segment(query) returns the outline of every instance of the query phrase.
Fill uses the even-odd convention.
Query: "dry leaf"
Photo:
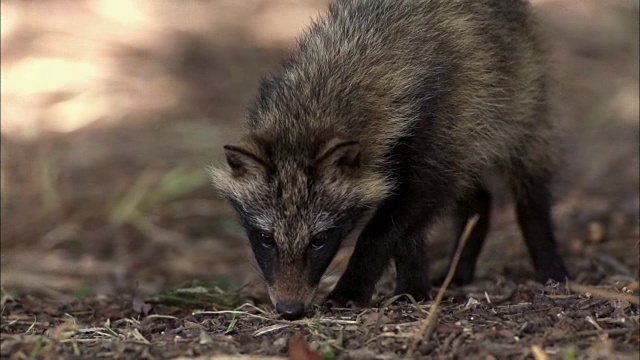
[[[301,334],[296,334],[290,339],[289,344],[289,359],[294,360],[321,360],[322,356],[318,353],[312,350],[304,338]]]

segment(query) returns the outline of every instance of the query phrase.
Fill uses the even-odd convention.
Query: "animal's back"
[[[460,174],[460,180],[472,180],[488,167],[499,166],[507,170],[518,147],[531,147],[531,154],[523,154],[529,162],[548,162],[549,126],[546,111],[545,69],[527,2],[518,0],[453,1],[448,0],[341,0],[331,5],[328,17],[315,24],[306,32],[281,73],[262,87],[263,96],[249,122],[254,131],[278,143],[283,152],[299,153],[315,134],[335,131],[362,143],[365,163],[388,169],[389,154],[400,141],[410,136],[430,145],[421,156],[430,157],[429,164],[435,172]]]

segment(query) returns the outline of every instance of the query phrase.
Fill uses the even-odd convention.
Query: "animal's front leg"
[[[427,253],[424,228],[420,227],[414,230],[412,234],[397,244],[394,257],[396,268],[396,283],[395,294],[409,294],[417,301],[421,301],[430,299],[431,282],[429,275],[429,259]]]
[[[333,290],[327,297],[327,304],[338,307],[364,307],[368,306],[378,281],[390,262],[395,235],[389,225],[391,219],[385,219],[380,211],[373,217],[364,229],[356,243],[355,248],[344,273]]]
[[[345,272],[327,299],[328,303],[337,306],[343,306],[366,307],[370,301],[378,281],[389,264],[391,257],[396,257],[397,261],[406,261],[408,266],[416,265],[416,256],[420,257],[420,269],[408,268],[402,264],[399,268],[402,279],[399,279],[398,288],[401,292],[408,291],[415,295],[425,295],[429,290],[427,270],[423,271],[428,266],[426,256],[422,258],[425,253],[424,249],[418,254],[407,254],[408,249],[416,249],[416,236],[431,216],[433,212],[430,206],[421,201],[421,195],[409,200],[401,193],[387,200],[377,211],[365,228],[357,242],[353,253]],[[421,274],[413,274],[416,270]]]

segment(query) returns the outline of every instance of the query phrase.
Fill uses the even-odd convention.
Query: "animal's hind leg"
[[[549,188],[549,177],[537,177],[525,176],[520,178],[519,183],[513,185],[516,198],[516,206],[518,222],[534,265],[537,281],[544,283],[550,279],[557,281],[564,281],[569,275],[561,258],[558,253],[556,241],[553,231],[553,226],[551,218],[551,194]]]
[[[479,215],[479,218],[466,241],[465,246],[462,251],[460,259],[454,274],[452,282],[458,285],[463,285],[471,282],[474,276],[476,264],[490,226],[491,200],[491,194],[481,185],[479,185],[466,194],[457,201],[454,210],[455,245],[452,250],[446,271],[451,267],[455,251],[459,245],[461,237],[469,220],[475,215]],[[435,283],[439,285],[443,282],[445,275],[439,276]]]

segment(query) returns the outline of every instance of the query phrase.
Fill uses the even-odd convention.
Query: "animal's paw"
[[[450,286],[463,286],[469,284],[473,281],[473,273],[462,273],[457,270],[452,279]],[[447,275],[446,273],[442,273],[432,279],[431,285],[437,288],[439,288],[443,285]]]
[[[567,280],[571,280],[571,276],[566,269],[562,261],[559,258],[554,261],[548,261],[541,265],[539,265],[536,271],[536,280],[541,283],[544,284],[550,280],[561,283]]]
[[[349,308],[355,310],[366,308],[369,304],[370,298],[365,297],[361,296],[353,296],[353,294],[346,294],[342,292],[336,291],[332,291],[327,297],[325,301],[325,305],[330,309],[343,308]]]
[[[396,289],[393,296],[399,296],[394,302],[399,303],[405,303],[414,302],[407,296],[400,296],[402,295],[408,295],[416,301],[419,302],[429,301],[433,299],[431,291],[431,286],[418,289],[408,290],[400,290]]]

